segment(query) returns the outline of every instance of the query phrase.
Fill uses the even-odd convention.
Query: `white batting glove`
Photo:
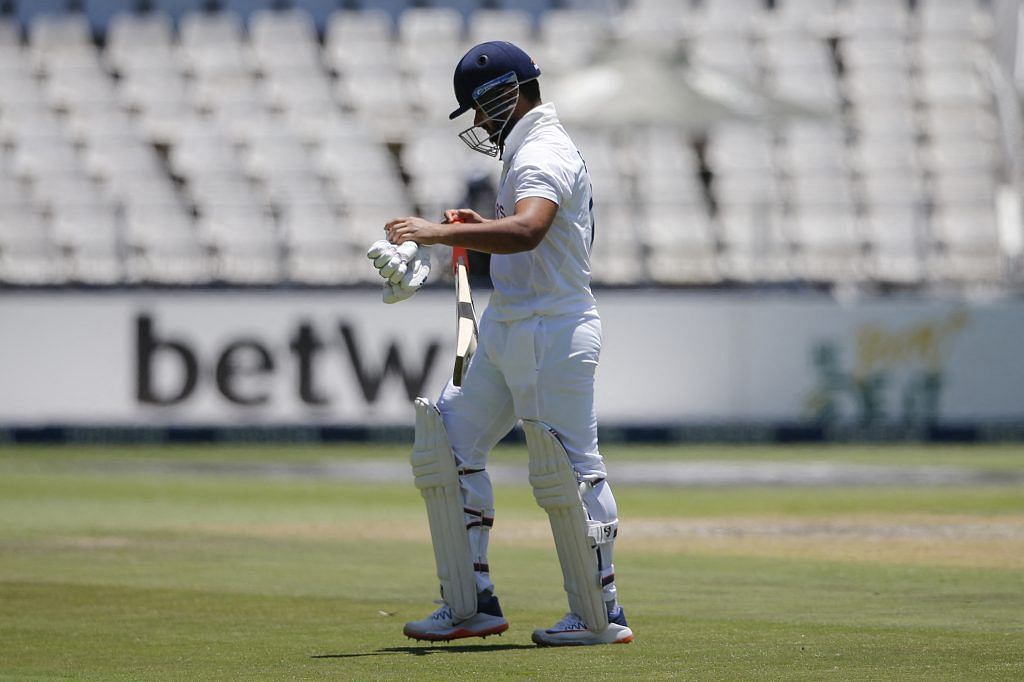
[[[385,240],[378,240],[371,245],[367,252],[367,256],[373,263],[378,272],[383,278],[388,279],[395,275],[405,260],[400,254],[397,246]]]
[[[411,261],[405,264],[406,268],[403,276],[396,281],[392,278],[385,282],[383,294],[383,302],[390,304],[406,300],[416,293],[426,281],[430,272],[430,247],[420,246]]]
[[[390,252],[397,247],[386,240],[382,239],[374,242],[368,250],[367,255],[369,259],[374,260],[384,254]]]
[[[415,260],[409,264],[406,274],[399,282],[400,287],[404,290],[418,290],[426,281],[429,275],[431,269],[429,257],[429,253],[425,253],[421,250],[421,255]]]
[[[397,246],[385,240],[378,240],[367,250],[367,257],[373,261],[374,266],[382,277],[397,284],[405,275],[408,268],[407,266],[417,255],[419,247],[415,242],[407,242]]]
[[[407,263],[411,262],[418,254],[420,247],[416,242],[408,241],[398,246],[397,251],[404,261]]]
[[[382,278],[386,279],[390,279],[392,275],[396,272],[403,263],[403,260],[396,250],[394,253],[386,263],[386,264],[379,268],[379,273]]]
[[[409,265],[404,262],[400,262],[398,268],[387,278],[390,283],[396,284],[400,283],[407,273]]]
[[[416,293],[417,289],[405,290],[389,281],[384,284],[382,300],[386,304],[392,304],[406,300],[411,297]]]

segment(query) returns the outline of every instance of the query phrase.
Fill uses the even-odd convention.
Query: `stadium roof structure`
[[[594,65],[557,79],[545,89],[545,94],[556,103],[561,117],[568,122],[597,127],[610,128],[637,125],[676,126],[686,131],[700,132],[732,119],[765,122],[780,122],[795,117],[823,117],[828,113],[769,94],[760,85],[704,65],[689,63],[680,52],[656,48],[638,49],[636,43],[609,49]]]

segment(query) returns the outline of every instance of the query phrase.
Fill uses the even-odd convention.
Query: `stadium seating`
[[[552,83],[601,59],[609,40],[640,46],[648,42],[675,44],[687,57],[690,73],[705,73],[773,102],[772,115],[759,117],[741,109],[708,128],[599,129],[577,124],[571,131],[588,162],[595,188],[594,280],[600,284],[691,286],[795,283],[905,286],[1002,284],[1008,275],[997,199],[1010,178],[1001,116],[989,75],[991,22],[987,4],[974,2],[843,0],[627,0],[621,2],[337,0],[154,0],[144,14],[130,0],[20,0],[0,20],[0,282],[11,285],[258,284],[348,285],[370,282],[361,252],[388,218],[417,211],[430,216],[464,200],[469,180],[496,175],[496,164],[462,147],[454,137],[460,126],[449,122],[451,67],[470,43],[499,38],[514,40],[534,54]]]

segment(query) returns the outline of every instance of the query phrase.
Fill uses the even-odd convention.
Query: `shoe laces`
[[[440,621],[451,621],[453,618],[453,612],[448,604],[442,600],[435,600],[434,603],[442,605],[430,616],[431,620]]]
[[[577,614],[569,612],[557,623],[551,628],[551,631],[575,631],[586,630],[587,626]]]

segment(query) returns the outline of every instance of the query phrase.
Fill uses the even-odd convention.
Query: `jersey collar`
[[[510,160],[516,153],[534,129],[558,124],[559,120],[553,104],[549,102],[536,106],[524,115],[513,127],[506,138],[502,155],[502,159]]]

